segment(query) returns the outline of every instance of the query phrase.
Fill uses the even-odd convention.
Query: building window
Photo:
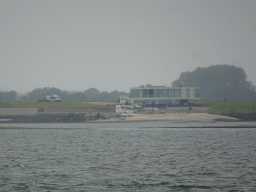
[[[190,98],[190,89],[186,89],[186,98]]]
[[[175,98],[180,98],[181,96],[181,90],[179,89],[175,89]]]
[[[135,90],[131,90],[130,93],[131,98],[135,98],[136,97],[135,94]]]
[[[170,98],[174,98],[175,97],[175,93],[174,89],[169,89],[169,96]]]
[[[162,92],[162,97],[167,98],[168,98],[169,93],[168,95],[168,89],[163,89]]]
[[[143,89],[142,92],[142,98],[147,98],[148,96],[148,89]]]
[[[161,98],[162,96],[162,89],[155,89],[154,92],[154,97],[157,98]]]
[[[195,98],[199,98],[199,89],[194,89],[194,96]]]
[[[131,98],[142,98],[143,92],[145,90],[139,89],[134,89],[130,91],[130,94]]]
[[[154,97],[154,89],[149,89],[149,97],[152,98]]]

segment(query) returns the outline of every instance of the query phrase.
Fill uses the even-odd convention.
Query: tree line
[[[53,88],[46,87],[42,88],[37,88],[33,90],[26,95],[19,98],[17,97],[18,93],[16,91],[4,92],[0,92],[0,102],[11,101],[19,100],[36,101],[43,99],[48,95],[58,95],[62,100],[71,101],[75,100],[80,101],[101,101],[118,100],[121,95],[128,95],[128,93],[124,92],[114,91],[110,92],[104,91],[100,92],[100,91],[94,88],[87,89],[86,91],[82,92],[70,92],[61,90],[57,88]]]
[[[98,101],[117,100],[120,96],[121,95],[127,95],[127,93],[125,92],[114,91],[110,92],[104,91],[100,92],[100,91],[94,88],[92,88],[88,89],[83,92],[73,92],[63,91],[57,88],[51,88],[45,87],[43,88],[37,88],[33,90],[27,94],[27,100],[31,101],[35,101],[39,99],[43,99],[48,95],[57,95],[63,100],[69,101],[73,100],[84,101]]]
[[[202,68],[198,67],[193,71],[182,72],[177,80],[173,81],[172,84],[173,87],[183,86],[186,87],[200,87],[200,99],[203,100],[229,101],[247,101],[256,102],[256,97],[255,86],[249,81],[247,81],[247,76],[244,69],[226,64],[224,65],[213,65],[208,67]]]
[[[13,91],[9,91],[11,92],[0,92],[0,102],[9,101],[15,101],[17,98],[17,92]]]
[[[171,83],[173,87],[176,87],[182,86],[187,87],[200,87],[200,99],[203,100],[230,101],[247,101],[256,102],[256,97],[255,86],[249,81],[247,81],[247,76],[244,69],[226,64],[224,65],[214,65],[204,68],[198,67],[194,70],[190,72],[189,71],[181,73],[179,78]],[[58,95],[63,100],[105,101],[108,100],[117,100],[122,95],[129,95],[129,93],[116,91],[109,92],[105,91],[100,92],[100,91],[94,88],[87,89],[83,92],[73,92],[63,91],[57,88],[43,87],[45,88],[37,88],[28,93],[25,100],[32,101],[36,101],[39,99],[44,99],[46,95]],[[0,92],[0,102],[7,101],[13,101],[17,100],[17,92],[13,91],[8,92]]]

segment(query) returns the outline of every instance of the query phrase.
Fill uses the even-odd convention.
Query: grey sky
[[[23,93],[30,91],[36,88],[53,87],[71,91],[83,91],[89,88],[93,87],[103,91],[111,91],[115,90],[128,92],[129,88],[144,84],[163,85],[170,86],[171,82],[178,78],[181,72],[194,70],[198,67],[205,67],[217,64],[228,64],[244,68],[249,80],[256,84],[255,66],[256,56],[256,0],[250,0],[216,0],[212,1],[178,0],[118,0],[114,1],[98,0],[87,1],[83,0],[45,0],[41,1],[29,0],[0,0],[0,90],[7,91],[13,90]]]

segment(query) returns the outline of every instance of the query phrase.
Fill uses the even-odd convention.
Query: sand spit
[[[205,123],[212,122],[220,121],[229,122],[237,122],[241,120],[231,117],[218,115],[214,114],[200,113],[162,113],[164,114],[158,113],[150,114],[134,113],[130,114],[108,113],[86,113],[88,114],[82,113],[39,113],[34,115],[14,116],[0,116],[0,122],[8,124],[9,123],[106,123],[137,122],[145,122],[166,121],[176,123],[199,122]]]
[[[82,123],[121,123],[144,122],[156,122],[160,121],[174,123],[184,123],[195,122],[199,123],[198,126],[191,126],[181,127],[170,126],[164,127],[157,127],[160,128],[256,128],[256,126],[252,125],[243,125],[221,126],[221,127],[217,125],[216,126],[212,125],[207,126],[206,127],[204,123],[211,123],[219,121],[228,122],[240,122],[240,120],[235,118],[218,115],[214,114],[200,113],[178,114],[171,113],[168,113],[164,114],[122,114],[118,116],[110,116],[105,119],[104,119],[85,121]],[[48,128],[26,127],[20,127],[8,126],[6,123],[6,126],[0,126],[0,129],[90,129],[88,128]],[[202,123],[201,125],[199,124]]]
[[[203,123],[220,121],[233,122],[239,121],[239,119],[235,118],[218,115],[214,114],[200,113],[192,113],[184,114],[167,113],[165,114],[123,114],[119,117],[115,118],[104,119],[100,119],[92,122],[134,122],[161,121],[168,121],[178,123],[197,122],[201,122]]]

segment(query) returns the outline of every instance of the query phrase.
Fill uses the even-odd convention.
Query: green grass
[[[51,102],[40,102],[30,101],[24,102],[20,101],[18,102],[0,102],[0,108],[50,108],[54,107],[73,108],[97,108],[95,107],[104,108],[113,108],[113,106],[106,106],[93,104],[82,101],[73,101]],[[223,113],[230,113],[233,108],[233,113],[252,113],[254,108],[256,113],[256,102],[232,102],[212,101],[194,101],[197,103],[203,104],[206,108],[207,106],[211,107],[211,113],[216,113],[214,114]],[[192,111],[194,110],[188,112],[193,113],[208,112],[206,111]],[[143,113],[142,111],[138,111],[139,113]],[[183,113],[183,110],[179,112]],[[152,113],[151,111],[148,113]]]
[[[254,107],[256,113],[256,102],[231,102],[213,101],[196,101],[196,103],[198,103],[203,104],[206,108],[207,106],[211,107],[211,113],[231,113],[232,108],[233,109],[233,113],[252,113]]]
[[[99,105],[83,102],[85,101],[71,101],[53,102],[41,102],[29,101],[25,102],[20,101],[16,102],[0,102],[0,108],[44,108],[48,107],[49,108],[56,107],[73,108],[86,108],[95,107],[99,107],[103,108],[108,106],[105,106]]]

